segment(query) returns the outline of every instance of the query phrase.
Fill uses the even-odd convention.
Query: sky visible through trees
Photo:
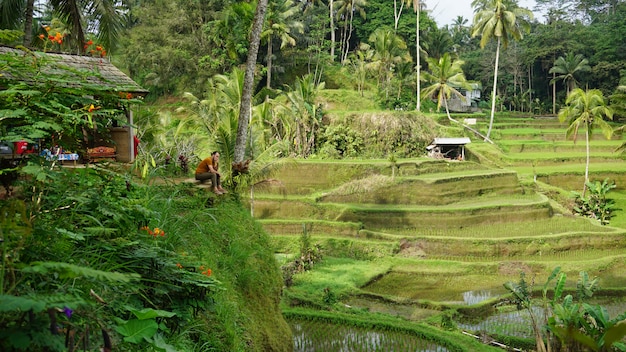
[[[435,20],[438,26],[452,25],[457,16],[462,16],[470,21],[473,19],[474,14],[471,5],[471,0],[464,0],[460,1],[456,0],[430,0],[425,2],[428,8],[431,12],[431,15]],[[534,15],[537,20],[542,21],[542,14],[533,10],[535,4],[535,0],[522,0],[518,2],[520,7],[524,7],[534,12]]]

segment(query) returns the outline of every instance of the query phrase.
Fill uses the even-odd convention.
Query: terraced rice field
[[[255,193],[254,214],[273,237],[273,244],[280,257],[289,260],[299,252],[299,239],[304,232],[323,250],[326,260],[306,275],[307,284],[317,287],[332,287],[334,280],[343,282],[346,275],[353,275],[356,279],[346,287],[336,288],[349,306],[416,320],[424,319],[433,313],[415,306],[434,304],[470,304],[504,294],[503,283],[517,280],[521,271],[541,283],[557,265],[572,278],[582,270],[599,277],[602,288],[618,288],[626,286],[626,228],[601,226],[596,221],[573,216],[551,195],[558,189],[562,195],[582,188],[586,156],[584,142],[565,141],[565,128],[554,119],[499,120],[494,146],[477,140],[468,146],[469,160],[464,162],[421,158],[398,161],[395,169],[385,160],[327,162],[303,161],[275,176],[284,184],[259,190]],[[613,151],[623,142],[620,135],[607,142],[596,137],[591,142],[591,159],[590,174],[592,180],[610,179],[616,181],[618,190],[626,189],[626,163],[623,156]],[[626,224],[626,216],[618,213],[614,223]],[[500,330],[516,324],[502,321]],[[392,306],[380,302],[395,302]]]

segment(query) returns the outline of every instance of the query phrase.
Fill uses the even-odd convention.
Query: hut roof
[[[434,138],[433,142],[430,144],[435,145],[463,145],[471,143],[471,140],[467,137],[459,137],[457,138]]]
[[[59,67],[64,66],[73,70],[93,72],[93,75],[87,75],[86,79],[88,83],[99,85],[113,91],[132,93],[137,95],[144,96],[148,94],[147,90],[143,88],[115,66],[106,58],[67,54],[38,52],[34,51],[22,50],[5,46],[0,46],[0,54],[31,55],[38,57],[46,57],[52,60],[43,70],[52,73],[57,71],[61,71]],[[7,78],[12,78],[4,72],[0,72]]]

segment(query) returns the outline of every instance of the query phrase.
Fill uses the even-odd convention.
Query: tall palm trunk
[[[24,31],[24,47],[30,47],[32,43],[32,28],[34,8],[34,0],[28,0],[26,4],[25,14]]]
[[[443,99],[448,119],[453,122],[460,125],[464,128],[468,130],[477,135],[477,136],[490,143],[493,144],[493,142],[489,138],[473,128],[463,123],[452,118],[449,111],[449,108],[446,96],[444,93]]]
[[[329,2],[330,12],[330,26],[331,44],[330,53],[331,61],[334,61],[335,51],[335,44],[336,38],[335,38],[334,17],[334,7],[333,9],[334,4],[334,0],[330,0]]]
[[[243,88],[238,120],[238,126],[233,161],[236,163],[244,160],[248,126],[251,113],[250,110],[254,78],[254,74],[260,42],[261,33],[269,0],[259,0],[256,9],[249,41],[250,44],[247,57]]]
[[[351,34],[353,30],[352,26],[353,22],[354,4],[354,0],[352,0],[352,5],[350,14],[349,31],[347,35],[345,51],[342,58],[342,62],[345,62],[347,59],[347,57],[349,49],[349,42],[351,38]]]
[[[589,133],[589,129],[592,127],[587,124],[585,132],[586,134],[586,163],[585,170],[584,185],[582,195],[584,199],[587,187],[587,182],[589,182],[589,175],[590,153],[590,145],[589,140],[590,138]]]
[[[421,111],[420,80],[420,71],[421,67],[420,62],[420,45],[419,28],[420,20],[419,22],[420,12],[420,4],[419,0],[414,3],[416,14],[416,66],[417,64],[416,72],[417,70],[416,77],[416,98],[417,100],[416,105],[416,109],[419,113]]]
[[[493,84],[492,101],[490,120],[489,126],[487,134],[487,139],[489,139],[490,135],[493,125],[495,110],[496,97],[497,89],[497,82],[498,70],[499,60],[500,48],[501,38],[498,36],[496,55],[495,61],[494,78]]]

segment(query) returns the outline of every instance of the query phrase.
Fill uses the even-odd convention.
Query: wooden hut
[[[144,98],[149,92],[140,86],[115,66],[106,58],[67,54],[26,51],[6,46],[0,46],[0,54],[6,54],[46,56],[51,59],[43,71],[55,72],[61,66],[67,67],[75,71],[77,76],[81,72],[81,79],[86,79],[87,83],[98,85],[111,92],[119,92],[119,94],[128,94],[134,98]],[[111,139],[103,140],[93,139],[94,145],[88,145],[83,159],[88,161],[104,157],[111,157],[120,162],[132,162],[134,158],[134,146],[133,115],[131,109],[125,109],[126,124],[115,124],[107,129]],[[19,78],[19,80],[28,82],[28,78]],[[93,71],[93,75],[85,74]],[[5,73],[5,78],[12,79],[12,77],[6,77]]]
[[[467,137],[459,137],[457,138],[434,138],[433,142],[426,148],[428,152],[429,157],[438,159],[461,160],[465,160],[465,145],[471,143],[471,140]]]

